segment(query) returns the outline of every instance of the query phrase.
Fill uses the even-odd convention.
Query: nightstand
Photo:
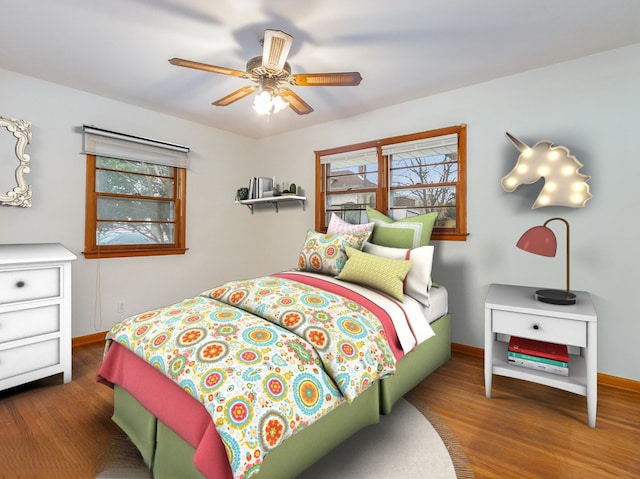
[[[531,381],[586,396],[587,402],[588,425],[595,428],[597,400],[597,316],[588,292],[573,291],[577,296],[577,303],[573,305],[555,305],[537,301],[534,296],[537,288],[497,284],[491,284],[485,302],[485,345],[484,356],[486,397],[491,398],[492,374]],[[508,339],[511,335],[526,338],[566,345],[570,347],[569,373],[568,377],[512,365],[507,362]]]

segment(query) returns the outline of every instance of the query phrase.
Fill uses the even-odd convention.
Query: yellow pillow
[[[338,279],[355,283],[371,287],[392,297],[400,301],[404,301],[403,288],[403,282],[413,263],[413,260],[404,260],[384,258],[363,252],[346,245],[346,251],[348,259],[337,277]]]

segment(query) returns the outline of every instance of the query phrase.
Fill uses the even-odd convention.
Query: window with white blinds
[[[439,213],[432,236],[435,239],[466,240],[466,125],[456,126],[352,145],[316,152],[317,169],[316,214],[316,229],[324,231],[333,212],[349,223],[362,223],[367,221],[366,206],[370,206],[386,214],[394,220],[435,212]]]
[[[152,255],[183,254],[185,250],[185,223],[186,171],[189,148],[185,146],[84,126],[84,150],[87,160],[87,187],[85,233],[85,257],[92,258]]]

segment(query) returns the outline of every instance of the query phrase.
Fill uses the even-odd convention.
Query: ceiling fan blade
[[[278,93],[283,99],[289,103],[289,107],[296,113],[300,115],[308,114],[314,111],[312,107],[305,102],[295,93],[291,90],[287,88],[281,88]]]
[[[359,72],[341,72],[339,73],[304,73],[292,75],[290,83],[297,86],[356,86],[360,84],[362,78]]]
[[[224,97],[212,103],[212,105],[219,106],[226,106],[245,97],[249,95],[257,90],[257,86],[250,85],[239,89]]]
[[[248,78],[247,72],[223,67],[197,62],[183,59],[179,58],[173,58],[168,61],[173,65],[185,67],[216,73],[238,77],[244,78]]]
[[[283,69],[293,41],[293,37],[287,33],[277,30],[268,30],[265,31],[263,48],[262,65],[267,68],[278,71]]]

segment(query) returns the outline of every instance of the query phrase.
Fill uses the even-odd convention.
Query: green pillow
[[[385,258],[363,252],[349,246],[345,247],[348,259],[337,278],[341,280],[347,281],[371,287],[388,295],[400,301],[404,300],[403,290],[404,280],[413,262],[412,260],[402,260]]]
[[[410,217],[395,221],[367,205],[366,209],[369,221],[376,223],[373,232],[369,242],[383,246],[398,248],[414,248],[429,245],[433,228],[438,215],[436,212]]]

